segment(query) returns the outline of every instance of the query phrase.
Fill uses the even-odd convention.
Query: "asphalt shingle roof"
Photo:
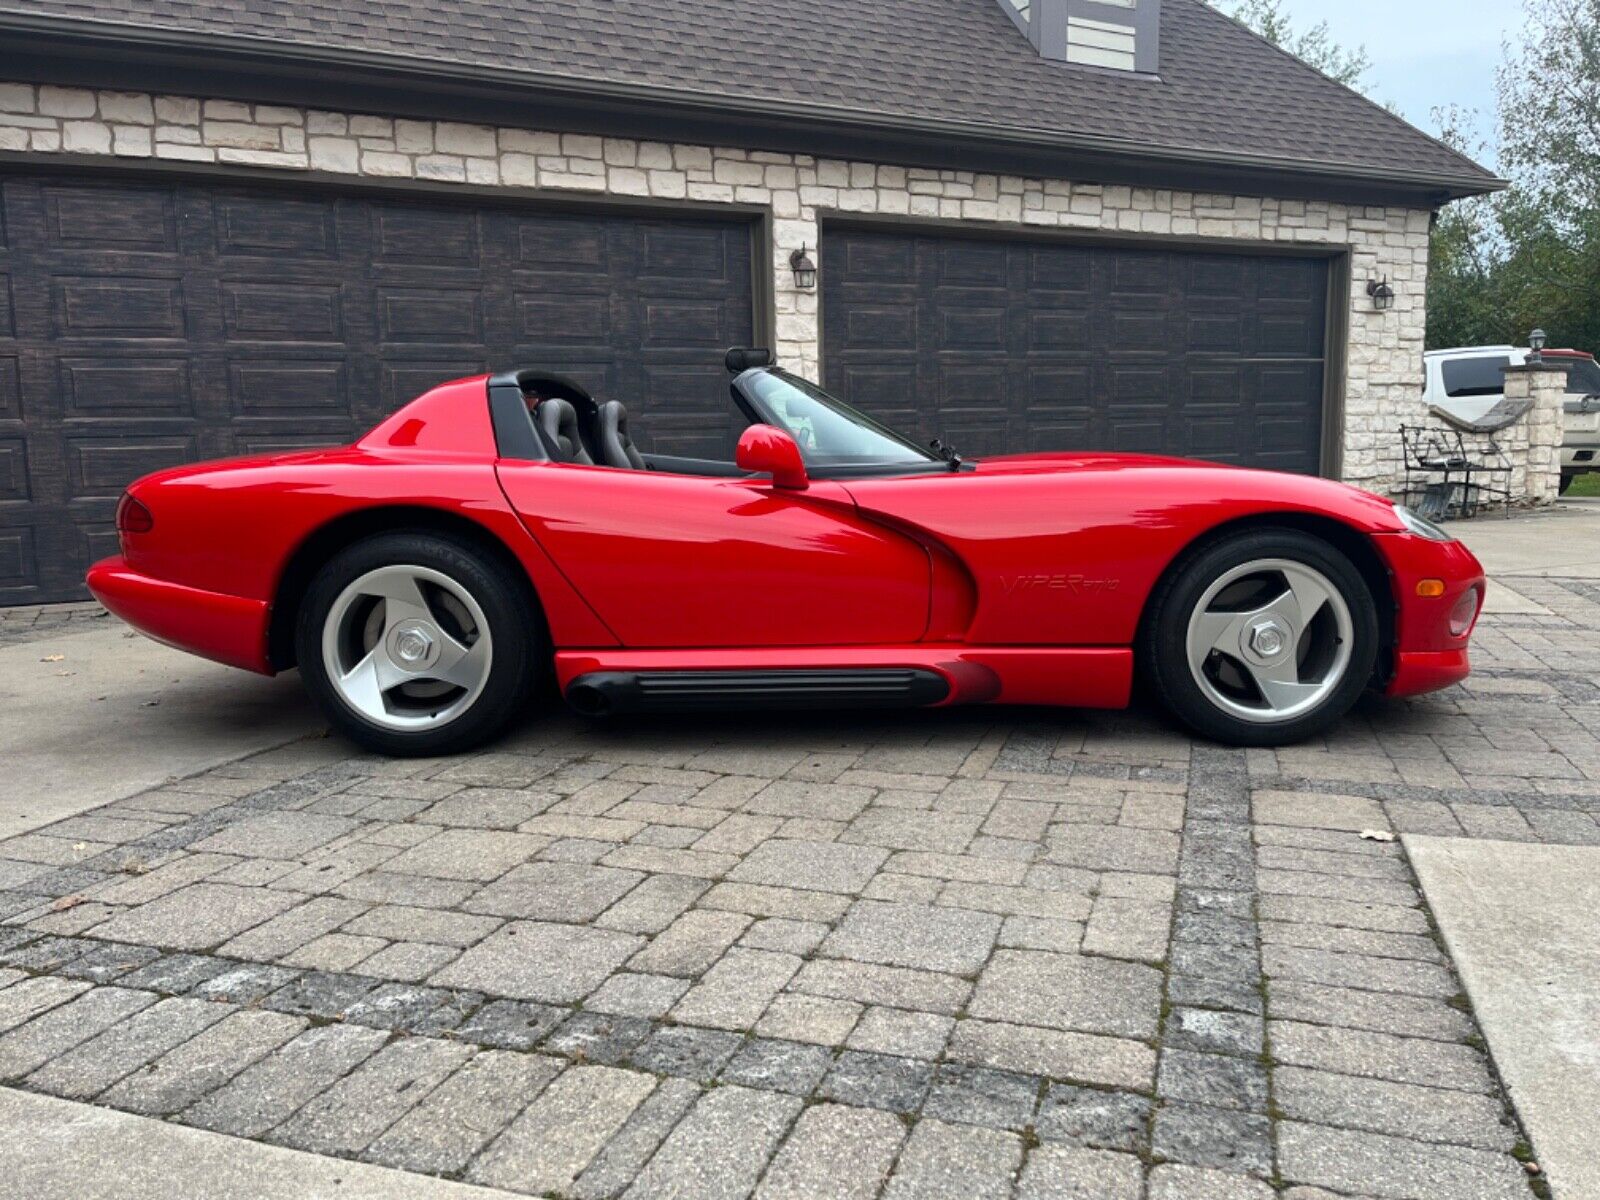
[[[1491,187],[1494,176],[1380,107],[1276,49],[1199,0],[1164,0],[1159,79],[1042,60],[993,0],[26,0],[0,0],[0,11],[228,37],[250,37],[293,47],[357,48],[372,54],[557,77],[600,85],[627,85],[720,99],[729,106],[811,106],[881,123],[914,122],[986,127],[1053,140],[1068,137],[1174,155],[1256,159],[1264,165],[1335,167],[1404,179],[1457,181],[1468,191]]]

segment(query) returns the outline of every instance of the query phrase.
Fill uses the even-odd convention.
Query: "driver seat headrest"
[[[545,398],[539,405],[535,414],[537,422],[548,443],[558,452],[561,461],[587,465],[595,465],[581,438],[577,410],[571,402],[557,397]]]
[[[619,468],[645,470],[644,458],[634,445],[628,431],[628,420],[625,407],[619,401],[608,401],[599,406],[600,429],[600,453],[606,465]]]

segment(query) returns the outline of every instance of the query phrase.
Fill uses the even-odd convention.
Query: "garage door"
[[[1162,452],[1307,473],[1319,471],[1322,441],[1328,265],[1325,259],[1144,250],[1041,241],[972,239],[834,227],[822,239],[824,385],[893,426],[948,440],[968,455],[1072,449]]]
[[[92,558],[114,551],[113,510],[124,484],[161,466],[227,455],[343,442],[435,382],[496,367],[547,364],[628,405],[646,448],[681,454],[727,453],[729,415],[722,352],[753,340],[750,223],[451,203],[289,188],[12,175],[0,181],[0,604],[80,597],[83,570]]]

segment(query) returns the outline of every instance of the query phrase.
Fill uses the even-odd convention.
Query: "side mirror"
[[[775,487],[798,490],[807,489],[809,481],[805,465],[797,443],[789,433],[770,425],[756,423],[745,430],[738,443],[736,453],[736,465],[742,470],[754,473],[770,473]]]

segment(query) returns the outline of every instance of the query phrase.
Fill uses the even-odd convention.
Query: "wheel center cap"
[[[438,638],[435,632],[422,621],[404,622],[391,633],[389,641],[391,656],[398,666],[410,670],[421,670],[433,664],[438,654]]]
[[[1284,651],[1289,641],[1284,631],[1277,623],[1268,621],[1257,624],[1249,630],[1249,647],[1259,656],[1266,659],[1275,658]]]

